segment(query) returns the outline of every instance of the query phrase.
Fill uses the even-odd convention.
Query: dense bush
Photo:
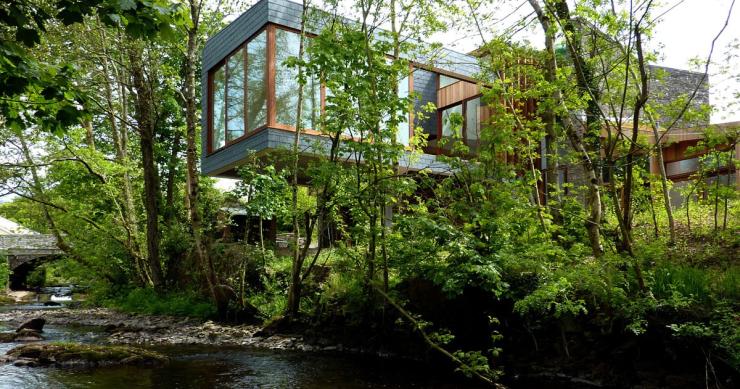
[[[127,312],[145,314],[188,316],[202,318],[212,318],[215,314],[215,307],[209,302],[201,296],[191,291],[175,292],[170,292],[163,294],[159,294],[151,289],[137,288],[123,293],[119,296],[104,301],[103,304],[111,308],[118,309]]]

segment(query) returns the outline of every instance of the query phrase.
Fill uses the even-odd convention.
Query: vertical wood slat
[[[459,81],[438,90],[437,103],[437,108],[443,108],[452,105],[461,101],[472,97],[480,93],[480,87],[476,84],[464,81]]]

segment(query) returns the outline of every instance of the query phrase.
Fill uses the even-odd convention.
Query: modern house
[[[261,0],[213,37],[207,41],[203,54],[203,94],[202,174],[219,177],[236,177],[235,169],[252,152],[262,153],[291,146],[296,118],[298,88],[295,69],[289,68],[282,63],[289,57],[298,55],[301,5],[285,0]],[[439,109],[439,115],[444,116],[457,111],[467,119],[463,131],[465,140],[473,147],[477,144],[481,119],[485,119],[486,107],[481,105],[479,87],[473,77],[479,70],[476,57],[443,49],[435,57],[432,63],[414,63],[410,76],[400,82],[399,93],[417,92],[420,97],[415,103],[418,108],[432,102]],[[415,124],[402,126],[397,138],[400,143],[408,144],[414,127],[421,127],[428,134],[429,146],[424,155],[409,164],[410,170],[441,169],[446,165],[437,162],[439,139],[453,134],[437,114],[417,121],[409,112],[409,122]],[[306,86],[304,112],[318,112],[325,102],[326,91],[319,82],[309,81]],[[304,118],[306,128],[302,148],[306,148],[320,134],[312,129],[314,118]]]
[[[202,173],[214,177],[236,177],[236,168],[252,153],[263,153],[291,147],[294,136],[298,98],[297,71],[283,64],[287,58],[298,55],[302,5],[285,0],[261,0],[206,42],[203,54],[202,93],[203,98]],[[401,162],[411,171],[426,169],[441,172],[447,168],[437,157],[444,152],[443,138],[452,136],[452,130],[444,119],[455,112],[463,116],[462,140],[474,151],[478,145],[481,125],[490,115],[486,106],[481,103],[479,86],[474,78],[479,69],[477,57],[442,48],[432,59],[412,61],[410,76],[400,82],[399,94],[417,93],[416,109],[433,102],[438,111],[421,120],[409,112],[408,124],[400,127],[396,140],[407,145],[414,128],[421,128],[428,136],[428,146],[420,158]],[[665,164],[669,175],[676,180],[685,179],[696,169],[696,155],[685,154],[686,148],[698,141],[696,134],[688,135],[689,129],[671,133],[664,141]],[[307,150],[310,143],[323,139],[315,129],[316,115],[325,104],[327,90],[316,80],[309,80],[304,87],[305,134],[302,138],[301,150]],[[655,98],[669,100],[675,96],[689,92],[702,82],[701,74],[674,69],[662,68],[666,75],[663,83],[655,83],[652,88]],[[578,176],[577,167],[564,166],[559,179],[570,181]],[[697,94],[696,104],[708,104],[708,87],[705,79]],[[657,172],[657,159],[652,159],[650,171]],[[544,157],[539,163],[543,170],[547,162]],[[645,135],[652,139],[652,132],[646,131]]]

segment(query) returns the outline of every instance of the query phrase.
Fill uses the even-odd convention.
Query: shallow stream
[[[405,360],[396,360],[367,356],[257,349],[253,348],[198,345],[194,346],[158,346],[149,348],[162,352],[171,358],[171,364],[159,368],[113,367],[83,369],[0,366],[0,389],[77,388],[299,388],[446,388],[471,387],[471,383],[423,364]],[[43,331],[47,341],[68,341],[88,343],[102,343],[107,336],[101,327],[89,327],[47,324]],[[55,309],[39,302],[14,308],[38,310]],[[4,354],[19,343],[0,343],[0,354]],[[0,331],[12,331],[16,327],[0,322]]]

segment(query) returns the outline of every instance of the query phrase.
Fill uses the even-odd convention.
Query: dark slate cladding
[[[425,105],[430,102],[436,105],[437,97],[437,74],[423,69],[415,69],[413,73],[413,84],[414,92],[418,93],[419,97],[416,101],[414,111],[418,112]],[[429,135],[437,135],[437,117],[433,114],[426,114],[428,117],[424,120],[420,122],[415,120],[414,126],[422,126]]]
[[[649,103],[657,107],[657,111],[661,117],[661,126],[667,126],[671,125],[674,116],[665,111],[661,106],[665,106],[682,96],[690,96],[697,87],[699,87],[695,96],[689,107],[697,110],[709,104],[709,77],[707,76],[702,83],[703,73],[653,65],[649,65],[650,79],[649,87],[650,95],[650,99]],[[708,113],[704,117],[700,117],[695,120],[689,121],[679,121],[674,127],[680,128],[704,125],[708,125],[710,119]]]
[[[248,138],[228,146],[207,156],[203,153],[201,168],[202,174],[209,175],[216,175],[230,169],[238,162],[248,156],[250,152],[258,151],[268,148],[269,144],[268,131],[264,130],[259,132]]]
[[[208,97],[207,88],[208,80],[207,75],[209,70],[217,64],[266,24],[268,20],[268,6],[271,0],[261,0],[208,40],[205,45],[202,57],[201,93],[202,99],[202,113],[201,120],[202,124],[201,139],[202,150],[201,157],[201,173],[208,175],[223,167],[245,157],[246,150],[258,150],[267,146],[266,142],[258,142],[259,134],[248,139],[232,145],[216,153],[206,156],[207,144],[207,119]]]
[[[203,72],[205,73],[234,50],[267,23],[268,19],[268,6],[272,0],[261,0],[220,31],[215,35],[208,39],[205,45],[203,55]]]

